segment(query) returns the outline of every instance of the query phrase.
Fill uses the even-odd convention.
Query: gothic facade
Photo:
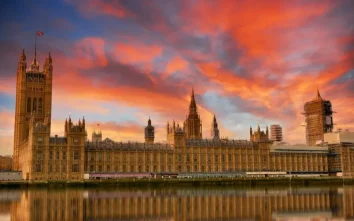
[[[336,173],[346,171],[343,175],[353,175],[354,168],[347,165],[354,165],[354,143],[345,143],[347,157],[340,158],[343,144],[339,142],[339,149],[335,147],[312,146],[282,147],[272,145],[272,141],[269,140],[268,127],[265,133],[258,128],[253,134],[251,127],[250,140],[237,140],[221,139],[215,115],[212,124],[212,139],[202,139],[202,124],[198,111],[193,89],[191,96],[188,115],[182,126],[173,121],[171,125],[167,122],[166,133],[167,143],[154,143],[155,134],[154,127],[150,118],[145,129],[145,143],[116,142],[108,138],[102,141],[102,131],[94,132],[91,141],[87,141],[86,123],[84,118],[75,123],[69,117],[64,123],[64,137],[50,136],[52,96],[53,62],[50,54],[46,59],[41,71],[36,56],[29,69],[27,69],[26,57],[23,50],[18,66],[17,75],[14,144],[14,170],[22,171],[23,178],[30,181],[41,180],[58,180],[83,181],[85,173],[188,173],[234,173],[250,171],[289,171],[293,173],[314,173],[321,174]]]

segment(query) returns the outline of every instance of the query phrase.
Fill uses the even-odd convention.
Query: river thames
[[[350,186],[340,187],[307,187],[291,188],[287,187],[255,188],[239,188],[232,186],[214,186],[210,187],[174,187],[152,188],[117,188],[113,187],[80,188],[48,187],[21,189],[9,189],[1,188],[0,193],[0,220],[23,221],[30,220],[39,221],[56,220],[60,221],[67,220],[158,220],[174,221],[195,220],[347,220],[354,219],[354,187]]]

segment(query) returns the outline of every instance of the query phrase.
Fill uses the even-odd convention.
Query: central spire
[[[189,114],[192,115],[197,114],[197,108],[194,96],[194,89],[192,88],[191,100],[189,108]]]
[[[190,102],[189,109],[189,113],[184,124],[185,131],[186,135],[186,139],[202,139],[202,126],[200,118],[197,111],[197,107],[194,95],[194,89],[192,88],[191,100]]]

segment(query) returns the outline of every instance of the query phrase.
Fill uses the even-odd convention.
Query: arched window
[[[38,103],[38,112],[41,113],[42,113],[42,98],[39,98]]]
[[[37,100],[35,97],[33,100],[33,112],[36,112],[37,110]]]
[[[31,111],[31,99],[32,98],[28,97],[27,102],[27,112],[30,113]]]

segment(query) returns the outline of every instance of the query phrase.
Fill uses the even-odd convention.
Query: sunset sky
[[[54,65],[53,90],[52,135],[63,135],[65,118],[69,116],[76,122],[84,115],[86,120],[89,137],[99,123],[104,137],[119,141],[144,141],[143,129],[150,115],[156,131],[155,141],[166,141],[165,129],[167,121],[177,120],[181,125],[187,114],[191,91],[193,86],[202,121],[204,138],[209,138],[213,113],[217,117],[221,135],[236,139],[249,139],[249,127],[260,125],[262,129],[271,124],[283,125],[284,140],[292,144],[305,142],[305,128],[301,126],[304,119],[302,115],[304,102],[314,99],[317,85],[323,98],[330,100],[333,104],[335,128],[354,129],[354,0],[325,1],[294,1],[178,0],[114,0],[14,1],[2,0],[0,12],[0,122],[0,155],[12,154],[15,100],[16,68],[22,49],[26,52],[28,67],[34,56],[34,41],[36,29],[45,33],[38,40],[38,56],[41,68],[45,57],[51,52]]]

